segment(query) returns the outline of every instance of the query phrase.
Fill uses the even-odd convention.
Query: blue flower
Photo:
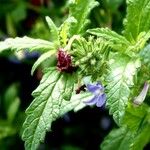
[[[104,92],[104,87],[99,83],[95,84],[87,84],[86,86],[89,92],[91,92],[94,96],[91,100],[84,102],[85,104],[90,105],[95,105],[95,103],[97,107],[99,107],[103,106],[106,100],[106,94]]]

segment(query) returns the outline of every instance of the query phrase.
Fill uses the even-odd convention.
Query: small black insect
[[[85,84],[81,86],[76,89],[76,94],[78,94],[82,91],[84,91],[85,93],[86,89],[85,90],[86,86]]]

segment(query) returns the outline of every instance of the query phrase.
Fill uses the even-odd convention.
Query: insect
[[[76,94],[78,94],[82,91],[84,91],[85,93],[86,89],[85,90],[86,85],[84,84],[82,85],[76,89]]]

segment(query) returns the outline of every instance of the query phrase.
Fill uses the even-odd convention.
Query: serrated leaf
[[[130,44],[130,43],[126,38],[121,35],[120,35],[117,33],[113,31],[108,28],[97,28],[93,29],[89,29],[87,32],[93,35],[97,35],[95,36],[100,37],[106,40],[109,45],[110,46],[114,49],[119,50],[126,50],[126,49]]]
[[[108,86],[107,84],[106,90],[108,91],[107,96],[106,106],[109,108],[109,113],[112,114],[115,121],[118,125],[120,124],[125,111],[125,108],[128,102],[129,97],[130,93],[130,87],[133,86],[134,82],[133,81],[135,73],[136,75],[137,69],[139,66],[140,68],[140,64],[139,60],[130,60],[132,59],[125,55],[117,55],[119,56],[114,56],[114,58],[110,61],[113,61],[112,65],[111,63],[110,66],[111,70],[106,80],[107,80]]]
[[[131,132],[128,131],[127,128],[122,127],[122,128],[112,130],[104,140],[102,144],[101,145],[101,150],[129,150],[130,145],[133,140],[133,134],[132,136]]]
[[[48,41],[39,39],[35,39],[31,38],[25,36],[26,37],[22,37],[24,38],[17,37],[13,39],[14,38],[9,38],[4,41],[0,42],[0,52],[5,51],[3,50],[8,50],[17,51],[25,49],[29,49],[29,51],[33,51],[34,50],[43,52],[44,51],[55,50],[56,48],[56,46],[52,43]]]
[[[26,150],[36,150],[41,141],[43,141],[47,130],[49,132],[52,122],[65,113],[70,110],[71,110],[75,109],[81,102],[83,98],[83,100],[86,98],[90,98],[91,94],[90,95],[86,93],[79,95],[72,96],[73,92],[74,94],[76,93],[72,91],[68,91],[72,94],[68,97],[67,101],[63,99],[63,93],[67,93],[69,88],[74,90],[75,92],[73,80],[75,83],[74,79],[74,75],[70,74],[65,74],[61,73],[54,68],[51,68],[47,70],[47,71],[44,75],[38,87],[33,93],[33,95],[35,98],[34,100],[26,111],[27,117],[24,123],[23,127],[24,131],[23,132],[22,137],[25,142],[25,146]],[[72,84],[69,83],[71,82]],[[70,102],[69,100],[70,97]]]
[[[51,55],[55,53],[56,50],[51,50],[53,51],[49,51],[41,55],[38,59],[34,64],[32,67],[31,71],[31,75],[33,75],[34,72],[39,65],[44,61],[49,58],[50,58]]]
[[[53,42],[55,42],[58,46],[59,44],[59,38],[58,29],[52,20],[49,16],[46,16],[46,20],[49,27],[50,33],[51,38]]]
[[[124,23],[125,29],[124,34],[129,41],[136,41],[137,37],[140,33],[141,32],[145,31],[146,33],[149,29],[150,31],[150,1],[148,0],[127,0],[127,15],[125,21],[124,19]]]
[[[50,130],[51,123],[58,117],[59,111],[59,106],[61,93],[62,93],[64,88],[64,84],[62,84],[62,75],[58,72],[53,69],[49,70],[48,71],[43,77],[40,84],[37,89],[33,92],[33,96],[36,98],[34,100],[26,111],[27,117],[25,121],[23,126],[24,130],[22,137],[25,142],[25,148],[28,150],[33,150],[37,149],[38,146],[41,141],[43,141],[46,133],[46,131]]]
[[[74,17],[77,21],[77,23],[72,24],[70,32],[71,34],[71,36],[79,34],[83,34],[86,27],[89,22],[89,20],[87,18],[92,9],[98,5],[98,4],[99,3],[94,0],[76,0],[72,1],[71,5],[70,3],[69,12],[70,16]]]

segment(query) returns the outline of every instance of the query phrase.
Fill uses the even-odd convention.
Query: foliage
[[[149,124],[149,107],[145,105],[142,105],[142,106],[138,108],[132,104],[129,104],[127,108],[126,112],[123,119],[123,127],[111,131],[104,141],[101,146],[101,149],[107,150],[111,149],[111,148],[120,150],[125,149],[136,150],[134,149],[142,150],[144,147],[149,141],[150,137],[147,133],[149,130],[150,129]]]
[[[26,118],[23,125],[22,138],[25,142],[25,150],[36,150],[45,137],[47,131],[50,131],[53,121],[60,117],[71,110],[77,111],[85,107],[87,102],[94,97],[92,94],[88,92],[86,86],[91,83],[99,83],[100,86],[104,85],[105,89],[105,93],[107,98],[106,102],[106,106],[119,128],[111,131],[100,146],[102,150],[116,149],[120,150],[125,149],[143,149],[146,144],[150,142],[150,136],[147,134],[150,130],[150,110],[148,101],[149,95],[149,91],[145,91],[141,88],[144,83],[138,82],[143,76],[147,76],[143,82],[150,84],[149,71],[144,71],[149,69],[149,61],[150,53],[148,41],[150,37],[150,10],[150,4],[149,0],[127,0],[127,13],[124,22],[124,29],[121,35],[108,28],[101,28],[87,29],[89,21],[88,17],[93,8],[98,6],[98,2],[94,0],[69,0],[68,3],[69,13],[68,17],[59,27],[54,23],[51,18],[47,16],[46,19],[50,33],[50,41],[39,39],[35,39],[27,37],[20,38],[20,37],[10,38],[0,42],[0,53],[11,50],[11,53],[17,52],[21,50],[37,51],[42,54],[35,63],[32,68],[31,73],[33,76],[34,71],[41,65],[43,76],[38,87],[33,91],[32,95],[34,99],[26,111]],[[14,110],[14,106],[19,108],[19,103],[18,99],[15,99],[13,105],[9,106],[9,111],[7,112],[8,120],[13,120],[17,112]],[[142,90],[147,97],[143,96],[142,100],[146,99],[141,105],[134,105],[134,100]],[[122,1],[115,1],[113,11],[118,8]],[[54,62],[47,64],[45,61],[50,59]],[[60,56],[59,54],[60,50],[64,54]],[[94,95],[101,95],[100,91],[99,93]],[[137,86],[140,91],[136,90]],[[107,4],[111,3],[109,0]]]
[[[108,80],[107,90],[108,92],[107,97],[107,101],[106,106],[110,107],[109,108],[110,114],[113,114],[114,119],[116,122],[116,123],[120,124],[120,123],[125,111],[125,108],[128,102],[130,94],[130,89],[134,84],[133,79],[134,81],[134,76],[137,71],[137,68],[140,67],[139,61],[137,60],[129,60],[131,59],[127,56],[118,55],[118,56],[113,57],[117,60],[112,63],[111,66],[111,72],[109,75],[107,80]]]
[[[145,0],[141,1],[137,0],[127,0],[127,15],[125,20],[124,21],[125,29],[124,34],[127,39],[131,41],[136,41],[138,36],[140,33],[141,32],[145,31],[145,32],[149,31],[150,26],[149,21],[150,23],[150,17],[149,13],[150,9],[150,4],[149,0]],[[141,10],[143,11],[138,11]]]

